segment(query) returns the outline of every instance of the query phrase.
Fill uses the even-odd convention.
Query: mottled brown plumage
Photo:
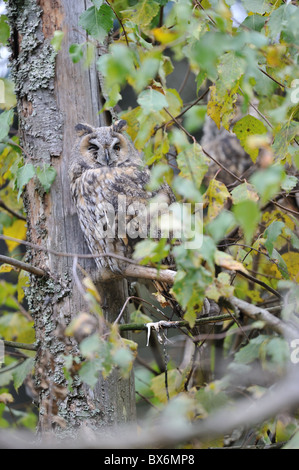
[[[125,121],[119,121],[112,126],[95,128],[85,124],[77,124],[76,129],[78,136],[70,165],[69,174],[73,199],[76,207],[81,227],[90,250],[92,254],[111,253],[125,257],[131,258],[135,244],[140,240],[140,227],[136,216],[142,207],[146,206],[154,194],[146,188],[150,178],[149,169],[145,166],[139,153],[131,142],[122,132],[125,126]],[[108,268],[115,274],[121,275],[127,262],[111,257],[100,257],[95,259],[98,269]],[[164,196],[168,205],[174,200],[172,192],[167,185],[163,185],[159,193]],[[120,224],[126,227],[126,233],[119,232]],[[146,224],[150,223],[147,214]],[[110,214],[115,213],[115,220]]]

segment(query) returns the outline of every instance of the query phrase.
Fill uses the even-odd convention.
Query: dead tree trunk
[[[18,101],[18,111],[20,135],[25,161],[41,167],[45,164],[51,164],[58,173],[49,193],[45,194],[34,178],[28,183],[24,196],[24,202],[27,213],[28,241],[64,253],[88,253],[71,199],[68,177],[68,164],[74,142],[74,126],[79,122],[86,122],[92,125],[107,125],[107,116],[98,113],[102,106],[101,91],[95,63],[87,69],[79,64],[73,64],[68,53],[71,43],[83,43],[87,34],[78,27],[78,17],[87,8],[85,0],[39,0],[8,0],[8,14],[11,26],[12,70]],[[63,329],[78,312],[87,308],[72,278],[73,259],[31,249],[26,256],[30,262],[46,271],[48,276],[41,279],[32,276],[28,297],[28,302],[35,319],[36,338],[39,344],[36,361],[36,385],[39,395],[40,418],[39,427],[42,432],[52,429],[72,430],[83,425],[96,428],[135,419],[135,403],[133,377],[123,380],[115,370],[105,381],[100,377],[96,386],[92,391],[78,380],[74,381],[72,391],[67,389],[63,368],[63,354],[76,353],[78,344],[63,335]],[[98,286],[108,320],[113,321],[118,314],[125,300],[127,287],[125,280]],[[56,55],[50,43],[55,30],[63,30],[64,36],[61,50]],[[80,260],[81,266],[89,273],[96,267],[93,260]]]

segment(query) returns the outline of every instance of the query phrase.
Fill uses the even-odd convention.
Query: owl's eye
[[[97,152],[99,149],[99,147],[95,144],[90,143],[88,149],[89,151],[93,152]]]
[[[115,151],[119,151],[120,149],[121,148],[119,143],[116,143],[113,147],[113,148]]]

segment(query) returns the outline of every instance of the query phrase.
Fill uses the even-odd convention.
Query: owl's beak
[[[110,156],[109,153],[108,149],[104,149],[104,152],[107,165],[109,165]]]

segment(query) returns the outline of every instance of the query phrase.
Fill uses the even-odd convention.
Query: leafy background
[[[135,257],[158,266],[170,252],[175,256],[177,271],[172,293],[184,311],[183,319],[188,325],[178,332],[169,332],[170,341],[161,333],[161,346],[151,334],[151,355],[145,345],[145,333],[133,334],[134,341],[126,343],[111,325],[109,338],[91,335],[79,343],[83,359],[65,357],[65,373],[71,387],[74,361],[82,380],[93,387],[99,370],[106,376],[115,365],[126,375],[134,363],[139,417],[155,418],[159,413],[176,413],[177,419],[190,421],[204,418],[222,406],[233,403],[241,393],[251,400],[261,396],[286,373],[290,363],[290,348],[286,339],[270,328],[265,321],[256,321],[241,314],[228,302],[232,295],[253,305],[262,306],[286,322],[292,321],[297,327],[299,244],[298,234],[297,177],[299,164],[298,133],[299,72],[298,67],[299,35],[298,31],[299,11],[294,2],[276,1],[210,1],[125,0],[105,1],[93,0],[92,6],[82,13],[78,25],[88,33],[88,41],[70,46],[69,54],[78,67],[89,67],[94,60],[97,44],[104,43],[109,33],[108,53],[97,59],[97,67],[103,80],[105,104],[101,111],[109,110],[128,122],[127,132],[152,170],[150,188],[156,188],[165,180],[171,185],[179,202],[204,203],[203,246],[195,251],[161,241],[145,240],[137,246]],[[56,175],[52,166],[35,167],[23,152],[16,131],[14,87],[8,76],[0,80],[5,86],[5,100],[1,104],[0,125],[0,229],[4,236],[26,239],[22,195],[25,185],[33,178],[40,191],[49,192]],[[36,421],[36,409],[20,399],[20,389],[32,395],[31,374],[34,363],[34,351],[9,350],[0,374],[0,427],[23,426],[34,428]],[[29,284],[29,274],[4,262],[0,268],[1,280],[0,336],[7,341],[34,344],[33,321],[24,297],[24,290]],[[233,183],[226,184],[225,176],[230,167],[230,159],[222,168],[211,166],[213,154],[200,145],[208,117],[220,129],[233,132],[250,160],[249,178],[233,171]],[[208,446],[268,444],[295,442],[298,423],[296,414],[280,414],[249,433],[241,433],[234,439],[221,438]],[[138,325],[161,319],[160,309],[168,318],[170,314],[167,299],[157,296],[154,308],[149,308],[145,300],[132,309],[131,322]],[[225,319],[214,325],[198,326],[206,297],[217,302]],[[19,243],[1,240],[1,249],[13,259],[22,259],[25,251]],[[91,312],[103,319],[94,286],[86,279],[86,292]],[[5,45],[10,34],[5,13],[0,16],[0,42]],[[52,47],[58,53],[63,44],[63,33],[57,30],[52,40]],[[84,318],[81,313],[66,333],[75,336]],[[239,20],[231,12],[239,11]],[[195,441],[195,447],[204,445]]]

